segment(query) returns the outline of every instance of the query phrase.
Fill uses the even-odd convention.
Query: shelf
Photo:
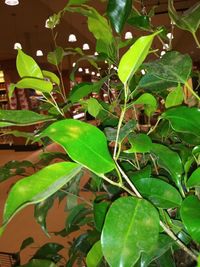
[[[0,88],[0,91],[6,91],[8,89],[4,88]]]

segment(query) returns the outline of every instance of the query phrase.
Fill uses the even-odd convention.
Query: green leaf
[[[168,3],[168,9],[169,15],[171,19],[176,25],[178,27],[184,30],[186,30],[192,33],[195,33],[198,29],[200,25],[200,15],[199,17],[200,11],[200,3],[198,2],[189,9],[188,10],[184,12],[179,16],[175,9],[173,5],[173,0],[169,0]]]
[[[96,117],[103,108],[95,98],[91,98],[83,102],[87,104],[87,107],[88,113],[94,117]]]
[[[151,165],[148,165],[142,169],[138,171],[136,171],[132,173],[130,174],[132,175],[129,175],[132,182],[135,183],[135,181],[145,178],[150,178],[151,176],[152,171],[151,169]]]
[[[129,49],[122,57],[119,64],[118,71],[118,75],[120,80],[125,84],[129,81],[138,69],[145,59],[149,52],[152,42],[154,38],[158,33],[158,32],[147,36],[140,37]]]
[[[192,196],[188,196],[183,202],[180,211],[181,218],[186,228],[186,229],[191,236],[196,242],[200,243],[200,226],[199,228],[200,222],[200,199],[199,201],[198,197],[194,196],[190,195]]]
[[[33,58],[26,54],[20,49],[18,49],[18,53],[16,61],[16,65],[18,73],[21,78],[28,77],[32,77],[42,79],[44,78],[41,70]]]
[[[56,74],[52,72],[44,70],[42,70],[42,72],[44,76],[45,77],[50,79],[52,83],[54,83],[58,85],[60,85],[60,80]]]
[[[182,87],[180,85],[178,86],[169,93],[166,99],[165,103],[165,107],[168,108],[175,106],[181,105],[184,99],[184,96]]]
[[[147,69],[148,73],[166,81],[173,82],[181,83],[185,84],[189,77],[192,69],[192,61],[189,55],[183,55],[176,51],[171,51],[173,52],[168,52],[161,58],[152,62],[146,63],[144,64],[144,68]]]
[[[55,263],[47,260],[44,260],[40,259],[42,260],[36,259],[34,259],[29,262],[27,264],[18,266],[19,267],[42,267],[40,266],[45,267],[56,267]]]
[[[5,127],[13,125],[20,126],[31,125],[41,123],[46,121],[50,121],[55,119],[54,118],[50,116],[45,115],[36,113],[32,111],[26,110],[0,110],[0,127]]]
[[[33,243],[34,243],[34,239],[31,237],[29,237],[24,240],[23,241],[20,247],[20,252],[28,246]]]
[[[200,267],[200,254],[198,257],[198,266],[196,267]]]
[[[166,146],[161,144],[158,144],[154,143],[152,147],[151,152],[156,156],[158,165],[163,168],[170,173],[171,177],[171,179],[175,182],[178,187],[181,186],[181,177],[183,172],[183,168],[181,159],[178,154],[178,153],[173,151]]]
[[[31,204],[35,204],[45,200],[73,178],[80,170],[81,166],[75,163],[67,162],[60,162],[46,167],[30,176],[20,180],[12,187],[10,191],[4,208],[3,219],[3,227],[5,227],[15,214],[24,207]]]
[[[101,245],[100,241],[97,241],[92,247],[88,253],[86,259],[86,261],[87,267],[98,267],[101,262],[101,261],[103,257],[101,246]]]
[[[141,95],[137,100],[132,103],[135,104],[143,104],[144,106],[144,110],[146,115],[149,117],[156,111],[157,107],[157,101],[155,97],[151,94],[147,93],[145,93]]]
[[[179,107],[173,108],[166,111],[167,112],[162,113],[161,118],[163,118],[169,121],[173,129],[178,132],[191,134],[196,136],[199,137],[200,133],[200,109],[196,108],[197,107],[190,108],[186,106],[181,106]]]
[[[69,0],[68,5],[80,5],[85,3],[89,1],[87,0]]]
[[[96,228],[100,233],[102,230],[102,229],[104,222],[107,211],[109,207],[110,203],[106,201],[101,201],[103,202],[94,202],[93,206],[94,214],[94,219]]]
[[[182,200],[182,199],[179,193],[176,189],[176,188],[172,186],[166,182],[163,181],[155,178],[143,178],[145,179],[140,179],[134,182],[134,184],[143,197],[147,198],[150,201],[157,207],[166,209],[171,208],[173,208],[181,206]]]
[[[127,23],[134,27],[141,29],[146,30],[150,29],[150,21],[149,16],[143,15],[132,14],[134,15],[130,17],[129,17],[127,21]]]
[[[200,167],[198,167],[191,175],[188,180],[187,182],[187,186],[188,188],[198,186],[200,186]]]
[[[53,89],[53,84],[51,82],[43,80],[31,78],[23,78],[18,82],[14,85],[19,89],[32,89],[37,90],[41,92],[50,94],[50,93]],[[10,96],[11,96],[13,92],[12,93],[13,87],[12,90],[10,88],[9,95]]]
[[[94,126],[84,122],[71,119],[67,119],[65,120],[59,121],[52,124],[43,132],[42,136],[47,136],[64,147],[70,157],[75,161],[81,164],[94,172],[99,174],[106,173],[114,169],[115,165],[113,159],[112,159],[108,150],[106,139],[103,133],[99,129]]]
[[[140,257],[142,252],[147,251],[153,251],[156,245],[158,240],[159,228],[159,216],[157,211],[152,204],[147,201],[143,199],[139,199],[135,197],[122,197],[113,202],[107,214],[102,233],[101,238],[101,242],[103,254],[105,258],[110,266],[134,266],[134,265]]]
[[[148,135],[141,133],[142,134],[132,135],[129,137],[129,141],[131,145],[131,148],[127,150],[126,150],[123,152],[130,153],[149,153],[152,147],[152,142]]]
[[[49,52],[47,56],[47,58],[48,62],[52,64],[57,66],[62,62],[64,55],[64,51],[62,47],[56,47],[56,48],[53,52]]]
[[[131,11],[132,7],[132,0],[109,0],[108,2],[107,9],[107,13],[113,27],[117,33],[120,33],[122,30],[129,15]]]
[[[37,259],[42,259],[51,260],[55,262],[56,262],[62,257],[57,253],[64,248],[64,246],[60,244],[56,243],[47,243],[45,244],[37,250],[33,257]]]

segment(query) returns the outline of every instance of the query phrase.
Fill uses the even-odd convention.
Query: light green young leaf
[[[137,40],[122,57],[119,64],[118,71],[118,75],[120,79],[124,84],[128,82],[132,77],[138,69],[145,59],[149,52],[152,43],[154,38],[159,32],[157,32],[150,35],[141,37],[137,39]]]
[[[46,167],[30,176],[22,179],[17,182],[11,189],[8,195],[4,209],[3,218],[3,225],[1,229],[2,231],[8,223],[16,213],[26,206],[32,204],[38,203],[46,199],[53,194],[68,182],[81,170],[81,166],[79,164],[70,162],[60,162]]]
[[[49,78],[50,79],[52,83],[54,83],[58,85],[60,85],[60,80],[56,74],[52,72],[44,70],[42,70],[42,72],[45,78]]]
[[[98,267],[103,257],[102,248],[101,250],[101,245],[100,241],[97,241],[92,247],[88,253],[86,259],[86,261],[87,267]]]
[[[41,114],[39,114],[35,112],[27,110],[0,110],[0,127],[4,127],[13,125],[19,126],[23,126],[36,124],[41,123],[47,121],[55,120],[53,117]]]
[[[155,250],[154,249],[157,244],[159,232],[159,216],[157,211],[153,205],[146,200],[133,197],[121,197],[114,201],[107,213],[101,237],[101,242],[103,254],[110,267],[111,266],[134,266],[144,251],[150,252]]]
[[[138,99],[133,102],[133,104],[140,104],[144,105],[144,110],[146,115],[149,117],[156,111],[157,107],[157,101],[155,97],[151,94],[147,93],[145,93],[141,95]]]
[[[56,47],[56,48],[53,52],[49,52],[47,56],[47,58],[48,62],[52,64],[57,66],[62,62],[64,55],[64,51],[62,47]]]
[[[44,130],[41,136],[47,136],[64,147],[68,154],[74,161],[79,163],[97,174],[101,174],[109,172],[115,168],[115,164],[109,152],[105,135],[99,129],[92,125],[81,121],[70,119],[66,119],[54,123]]]
[[[191,236],[196,242],[200,243],[200,226],[199,228],[200,222],[200,201],[197,196],[191,195],[190,194],[183,202],[180,211],[181,218],[186,228],[186,229]]]
[[[83,102],[86,103],[87,107],[88,113],[94,117],[96,117],[103,108],[96,99],[92,98],[89,99]]]
[[[168,108],[175,106],[181,105],[184,99],[184,96],[182,87],[179,85],[171,91],[168,95],[165,102],[165,107]]]
[[[33,58],[26,54],[20,49],[18,49],[18,53],[16,61],[16,65],[18,73],[21,78],[27,77],[31,77],[36,78],[43,79],[43,75],[41,70],[40,68]]]
[[[69,0],[68,5],[67,3],[68,7],[70,5],[79,5],[84,4],[89,1],[87,0]]]
[[[152,147],[152,142],[148,135],[141,133],[142,134],[132,135],[129,137],[129,141],[131,145],[131,148],[127,150],[126,150],[123,152],[130,153],[149,153]]]
[[[188,180],[187,183],[187,187],[189,188],[197,186],[200,187],[200,167],[198,167],[191,175]]]

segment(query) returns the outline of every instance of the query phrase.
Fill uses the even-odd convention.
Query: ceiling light
[[[127,32],[126,31],[125,36],[126,41],[128,39],[132,39],[133,37],[132,33],[131,32]]]
[[[85,50],[89,50],[90,48],[88,44],[86,43],[84,43],[82,49]]]
[[[42,50],[37,50],[36,52],[36,56],[41,57],[39,56],[43,56],[43,54]]]
[[[72,67],[75,67],[76,63],[74,62],[73,61]]]
[[[90,73],[88,68],[86,68],[85,71],[86,74],[89,74]]]
[[[76,42],[77,40],[76,36],[74,34],[70,34],[68,38],[68,41],[71,42]]]
[[[97,56],[99,55],[98,52],[95,52],[94,55]]]
[[[19,1],[17,0],[5,0],[5,4],[9,5],[10,6],[14,6],[19,4]]]
[[[106,65],[108,63],[106,59],[105,62]]]
[[[165,43],[163,46],[163,50],[168,50],[169,48],[169,44]]]
[[[93,75],[95,75],[95,72],[93,71],[90,73]]]
[[[168,33],[167,35],[168,39],[173,39],[174,37],[172,33]]]
[[[144,69],[142,69],[141,72],[142,75],[146,75],[144,74],[146,73]]]
[[[162,56],[166,54],[166,51],[161,51],[161,54],[160,55]]]
[[[49,18],[48,18],[45,23],[45,27],[48,28],[50,28],[48,24],[50,20]],[[57,26],[55,25],[52,27],[55,28]],[[52,23],[51,22],[51,24],[52,24]]]
[[[18,49],[22,49],[22,47],[21,43],[17,42],[14,44],[14,49],[17,50]]]
[[[116,70],[117,72],[118,69],[115,65],[114,70]]]
[[[97,77],[100,77],[100,73],[97,73]]]
[[[84,70],[81,68],[82,67],[78,68],[78,72],[82,72]]]

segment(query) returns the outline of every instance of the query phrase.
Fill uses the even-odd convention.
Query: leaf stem
[[[194,96],[199,100],[197,101],[200,101],[200,97],[197,95],[187,81],[185,84],[186,87],[192,94]]]
[[[200,49],[200,42],[199,42],[195,32],[192,33],[194,39],[196,43],[198,48]]]

